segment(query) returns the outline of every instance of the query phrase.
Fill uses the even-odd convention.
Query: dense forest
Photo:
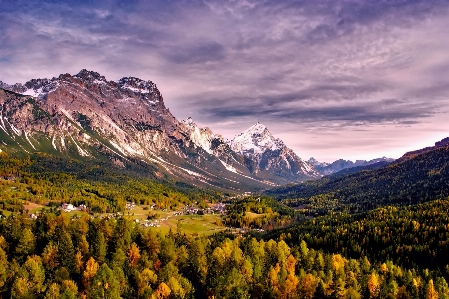
[[[305,240],[311,248],[321,249],[327,252],[340,253],[349,258],[355,258],[365,256],[374,261],[390,260],[399,265],[410,268],[434,270],[445,275],[449,274],[449,208],[449,199],[436,200],[425,203],[403,207],[387,206],[367,212],[352,215],[344,213],[336,213],[311,219],[291,227],[272,231],[266,234],[265,238],[283,238],[287,243],[293,244],[298,240]]]
[[[62,215],[42,214],[34,221],[22,216],[11,216],[0,221],[0,293],[3,298],[317,298],[449,298],[449,288],[443,274],[432,270],[418,270],[399,266],[388,260],[376,260],[365,257],[351,258],[310,248],[304,240],[296,240],[289,245],[282,238],[276,241],[251,238],[235,238],[221,234],[208,237],[192,238],[177,230],[163,236],[152,229],[142,229],[133,222],[122,218],[117,220],[92,218],[71,219]]]

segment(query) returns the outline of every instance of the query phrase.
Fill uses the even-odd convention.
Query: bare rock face
[[[200,128],[190,119],[180,122],[175,118],[165,106],[162,95],[153,82],[131,77],[125,77],[117,81],[109,81],[97,72],[83,70],[75,75],[65,74],[49,79],[34,79],[22,84],[9,85],[0,81],[0,135],[2,139],[0,150],[29,153],[39,151],[79,158],[98,159],[109,159],[117,165],[124,165],[131,161],[139,161],[157,166],[161,171],[172,177],[202,185],[230,188],[242,190],[267,188],[277,183],[285,183],[309,176],[314,177],[315,173],[306,169],[308,165],[304,163],[277,138],[271,145],[265,144],[264,136],[259,143],[259,149],[256,156],[247,155],[245,151],[233,150],[233,145],[228,145],[220,135],[214,134],[209,128]],[[279,175],[271,170],[282,168],[288,169],[289,176]]]

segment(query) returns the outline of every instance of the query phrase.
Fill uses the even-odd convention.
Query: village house
[[[61,207],[62,210],[66,212],[69,212],[75,210],[75,207],[71,204],[63,203]]]

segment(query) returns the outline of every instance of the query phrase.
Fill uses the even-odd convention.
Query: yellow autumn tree
[[[287,259],[286,269],[288,273],[295,273],[295,266],[297,262],[297,261],[294,256],[290,254]]]
[[[177,297],[182,298],[184,298],[186,294],[185,291],[182,286],[176,278],[172,276],[170,278],[168,282],[168,286],[173,294]]]
[[[370,294],[370,298],[375,298],[379,295],[380,287],[380,281],[379,277],[377,273],[373,271],[368,280],[368,289]]]
[[[433,281],[431,278],[427,286],[426,291],[426,299],[438,299],[439,297],[439,295],[437,291],[435,290]]]
[[[314,296],[318,283],[315,278],[312,274],[306,274],[301,280],[301,286],[303,298],[307,298],[311,299]]]
[[[83,256],[81,252],[79,251],[78,251],[75,256],[75,265],[78,272],[79,273],[81,273],[83,269]]]
[[[269,287],[270,285],[272,289],[275,294],[279,294],[279,286],[280,288],[279,281],[279,277],[278,275],[280,271],[280,267],[279,264],[275,264],[277,265],[273,268],[272,266],[268,273],[268,276],[267,280]]]
[[[171,292],[171,289],[163,282],[160,283],[155,292],[158,299],[163,299],[168,298]]]
[[[136,243],[133,242],[127,254],[130,265],[133,268],[141,256],[140,254],[140,250],[136,244]]]
[[[97,272],[99,268],[99,264],[97,263],[93,257],[90,257],[88,261],[87,260],[85,270],[83,273],[83,281],[86,288],[87,288],[89,281],[94,277]]]
[[[384,273],[384,275],[388,272],[388,268],[386,264],[387,263],[383,263],[380,267],[380,269],[383,275]]]
[[[52,283],[48,288],[45,296],[44,299],[58,299],[60,296],[60,289],[57,283]]]
[[[332,256],[332,267],[335,273],[337,273],[341,270],[340,269],[344,268],[345,264],[345,259],[339,254],[335,254],[333,255]]]
[[[52,271],[59,265],[57,257],[58,251],[58,247],[50,243],[44,249],[42,256],[42,261],[45,267],[50,271]]]
[[[289,272],[286,279],[282,286],[283,288],[283,298],[296,298],[296,290],[299,283],[299,279],[293,273]]]
[[[157,280],[157,275],[156,273],[150,269],[146,268],[138,275],[137,279],[138,285],[138,290],[139,294],[141,294],[153,284],[155,284]]]

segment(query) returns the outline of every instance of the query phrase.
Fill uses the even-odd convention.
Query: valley
[[[96,72],[83,70],[75,76],[66,74],[50,79],[34,79],[24,84],[9,85],[2,83],[0,91],[0,264],[0,298],[333,298],[449,298],[449,247],[449,144],[446,138],[427,148],[406,153],[398,160],[384,158],[352,162],[340,159],[332,163],[321,163],[314,159],[304,160],[259,122],[229,141],[207,128],[199,128],[191,118],[179,122],[165,106],[162,95],[153,82],[130,77],[111,82]]]

